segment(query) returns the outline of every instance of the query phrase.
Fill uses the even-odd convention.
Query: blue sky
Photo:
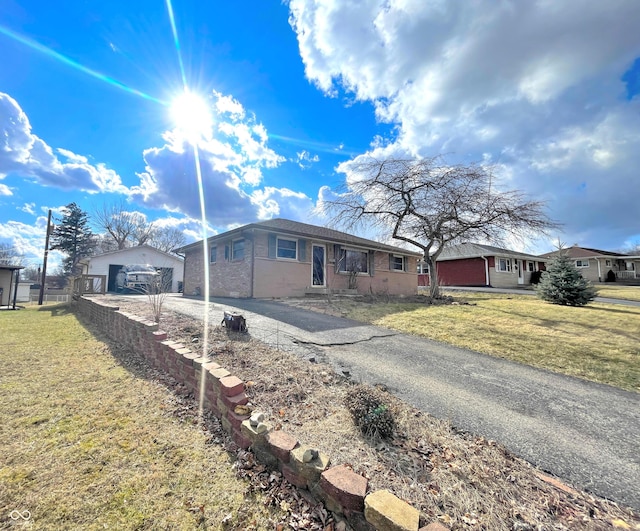
[[[184,230],[190,241],[202,234],[193,153],[170,113],[172,103],[183,90],[180,55],[189,89],[205,98],[212,114],[211,127],[200,136],[199,147],[209,230],[213,232],[261,219],[280,217],[322,223],[312,212],[320,199],[349,175],[350,161],[360,156],[429,156],[444,153],[450,162],[485,162],[494,165],[501,186],[519,189],[548,203],[550,217],[564,224],[556,236],[566,243],[613,250],[640,242],[640,31],[640,3],[634,0],[611,3],[581,2],[448,2],[420,0],[360,1],[318,0],[210,2],[173,0],[172,6],[179,46],[175,42],[167,3],[160,0],[46,2],[38,0],[1,0],[0,31],[0,242],[9,242],[33,264],[41,262],[47,213],[74,201],[87,211],[124,200],[152,221]],[[532,240],[523,250],[544,252],[552,249],[551,239]]]

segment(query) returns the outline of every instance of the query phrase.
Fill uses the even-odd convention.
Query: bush
[[[616,282],[616,276],[614,272],[610,269],[607,274],[606,277],[606,282]]]
[[[547,270],[542,273],[539,284],[535,288],[538,295],[542,299],[553,304],[573,306],[583,306],[594,299],[596,294],[594,289],[589,282],[585,280],[569,258],[564,253],[560,252],[547,266]]]
[[[365,436],[377,436],[381,438],[388,439],[393,436],[396,427],[395,420],[390,405],[389,397],[383,392],[375,388],[363,385],[358,385],[347,392],[345,399],[345,405],[353,417],[354,422]]]
[[[531,273],[530,282],[533,286],[539,284],[543,271],[538,270]]]

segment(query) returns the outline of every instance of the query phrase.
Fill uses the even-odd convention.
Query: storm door
[[[312,244],[312,286],[317,287],[325,287],[325,271],[326,253],[326,249],[324,245]]]

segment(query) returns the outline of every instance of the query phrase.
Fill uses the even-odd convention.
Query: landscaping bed
[[[512,455],[497,442],[456,431],[447,422],[432,417],[387,395],[388,405],[397,426],[393,437],[387,440],[364,437],[356,427],[343,401],[353,383],[327,366],[303,360],[292,354],[272,349],[246,335],[229,334],[218,326],[211,326],[208,353],[212,359],[243,380],[253,408],[265,413],[270,423],[330,456],[332,464],[347,464],[369,480],[369,491],[387,489],[420,510],[423,523],[438,521],[454,529],[606,529],[611,528],[640,529],[640,516],[611,502],[567,486]],[[170,337],[197,352],[202,352],[203,332],[201,321],[165,310],[162,314],[160,326]],[[237,474],[258,479],[268,473],[246,452],[238,451]],[[117,301],[123,310],[145,316],[148,312],[146,301]],[[332,524],[325,514],[308,511],[303,518],[309,528]],[[296,510],[287,500],[288,494],[282,494],[281,506]],[[324,311],[334,311],[326,303]]]

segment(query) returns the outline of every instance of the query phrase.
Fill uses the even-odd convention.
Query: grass
[[[559,306],[546,303],[532,296],[456,292],[455,299],[470,304],[448,305],[426,305],[418,303],[353,304],[341,309],[348,317],[515,361],[542,368],[634,391],[640,391],[640,308],[593,303],[581,308]]]
[[[14,510],[31,512],[30,522],[36,529],[205,529],[222,529],[226,517],[226,529],[273,529],[280,516],[279,510],[266,508],[259,497],[246,497],[247,482],[237,479],[232,469],[230,454],[189,416],[177,417],[174,412],[184,407],[170,390],[127,366],[127,361],[80,324],[65,305],[0,313],[0,508],[0,528],[11,525],[10,513]]]
[[[595,286],[598,296],[603,297],[628,300],[636,301],[640,301],[640,286],[626,286],[610,284],[598,285]]]

